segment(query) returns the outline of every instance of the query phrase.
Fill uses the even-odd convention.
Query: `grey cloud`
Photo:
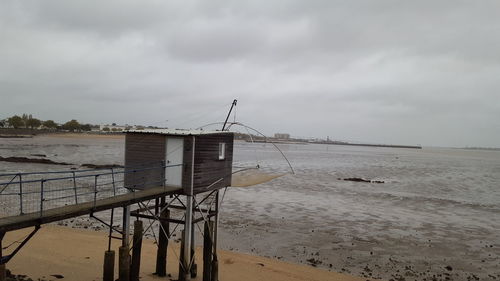
[[[223,119],[229,103],[236,97],[240,100],[237,111],[238,120],[251,124],[268,134],[286,130],[296,136],[329,137],[347,140],[434,145],[471,145],[498,146],[500,131],[496,121],[500,118],[500,107],[498,91],[500,37],[496,36],[500,28],[496,14],[500,5],[495,1],[472,2],[468,1],[246,1],[50,1],[4,1],[0,3],[0,111],[4,117],[29,111],[43,119],[65,120],[76,117],[84,122],[166,125],[177,127],[193,127]]]

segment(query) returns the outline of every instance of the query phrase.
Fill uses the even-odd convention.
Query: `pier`
[[[158,223],[156,268],[155,275],[167,276],[167,249],[173,233],[182,225],[181,249],[179,255],[178,281],[190,280],[198,275],[198,266],[194,260],[195,230],[198,229],[203,236],[203,281],[218,281],[217,237],[220,206],[223,198],[218,193],[231,185],[232,170],[233,134],[229,132],[211,131],[162,130],[150,131],[128,132],[126,136],[125,167],[119,168],[0,174],[0,202],[3,212],[0,218],[0,244],[7,232],[32,227],[32,231],[15,248],[0,252],[0,281],[5,280],[6,266],[40,229],[45,224],[86,215],[109,228],[107,249],[104,249],[103,270],[103,281],[115,281],[114,257],[118,256],[118,281],[139,281],[142,237],[148,231],[152,231],[153,224]],[[111,246],[111,239],[122,240],[117,256]],[[115,222],[115,209],[121,209],[120,228]],[[98,213],[111,210],[111,216],[105,219]],[[137,218],[133,223],[133,235],[131,231],[131,217]]]

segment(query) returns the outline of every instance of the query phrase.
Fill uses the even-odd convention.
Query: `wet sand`
[[[104,252],[107,248],[107,240],[106,233],[88,230],[80,230],[54,226],[44,226],[7,266],[15,274],[24,274],[35,280],[41,279],[50,280],[57,280],[53,275],[62,275],[64,280],[79,281],[102,280],[102,265]],[[219,255],[220,263],[219,268],[220,280],[257,281],[263,280],[290,281],[306,280],[311,281],[361,281],[366,279],[295,264],[289,263],[267,258],[220,250]],[[173,280],[177,279],[179,242],[169,247],[167,273],[171,275],[170,278],[162,278],[152,275],[155,269],[156,247],[153,240],[146,239],[143,243],[140,278],[144,281],[155,280]],[[5,245],[25,236],[28,232],[27,229],[6,234]],[[201,248],[197,247],[196,252],[196,261],[198,265],[198,276],[195,280],[202,280]],[[117,256],[119,241],[113,240],[113,247]],[[115,277],[117,277],[117,262],[115,268]]]

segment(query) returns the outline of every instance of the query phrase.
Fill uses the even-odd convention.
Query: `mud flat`
[[[220,249],[265,257],[329,271],[389,280],[500,280],[500,202],[500,152],[438,148],[410,149],[399,148],[279,144],[296,170],[296,175],[287,175],[259,185],[242,188],[228,188],[221,210]],[[30,157],[34,154],[43,154],[48,159],[58,162],[75,163],[75,169],[86,163],[123,165],[124,140],[119,138],[97,137],[82,138],[74,137],[36,136],[30,139],[0,139],[0,155],[4,157]],[[264,169],[270,167],[278,174],[288,174],[287,164],[271,144],[235,142],[234,166],[249,167],[258,164]],[[0,162],[0,172],[60,170],[62,166],[46,164]],[[87,217],[61,222],[69,227],[103,230],[103,225]],[[345,177],[384,181],[380,184],[357,181],[344,181]],[[102,252],[98,252],[98,263],[102,260]],[[107,219],[107,214],[103,213],[98,216]]]
[[[54,226],[45,226],[39,232],[26,246],[8,265],[13,274],[19,274],[26,275],[34,280],[58,280],[85,281],[102,279],[102,265],[104,252],[107,248],[107,238],[105,232],[86,231]],[[361,281],[366,279],[295,264],[288,263],[272,259],[220,250],[220,258],[219,275],[221,280],[258,281],[262,280],[291,281],[305,280],[316,281]],[[173,280],[177,279],[178,262],[176,257],[179,251],[179,243],[174,243],[174,247],[169,247],[167,272],[171,277],[166,279],[154,276],[156,247],[153,240],[146,239],[143,243],[140,276],[142,281],[155,280]],[[27,231],[23,230],[9,233],[6,238],[6,243],[12,242],[26,235]],[[194,280],[201,280],[201,248],[196,249],[196,261],[199,265],[198,277]],[[119,241],[114,241],[113,247],[117,251]]]

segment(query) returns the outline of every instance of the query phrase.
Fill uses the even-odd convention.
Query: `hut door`
[[[182,186],[182,170],[184,146],[184,138],[167,137],[166,142],[166,174],[165,172],[166,178],[166,184],[170,186]]]

